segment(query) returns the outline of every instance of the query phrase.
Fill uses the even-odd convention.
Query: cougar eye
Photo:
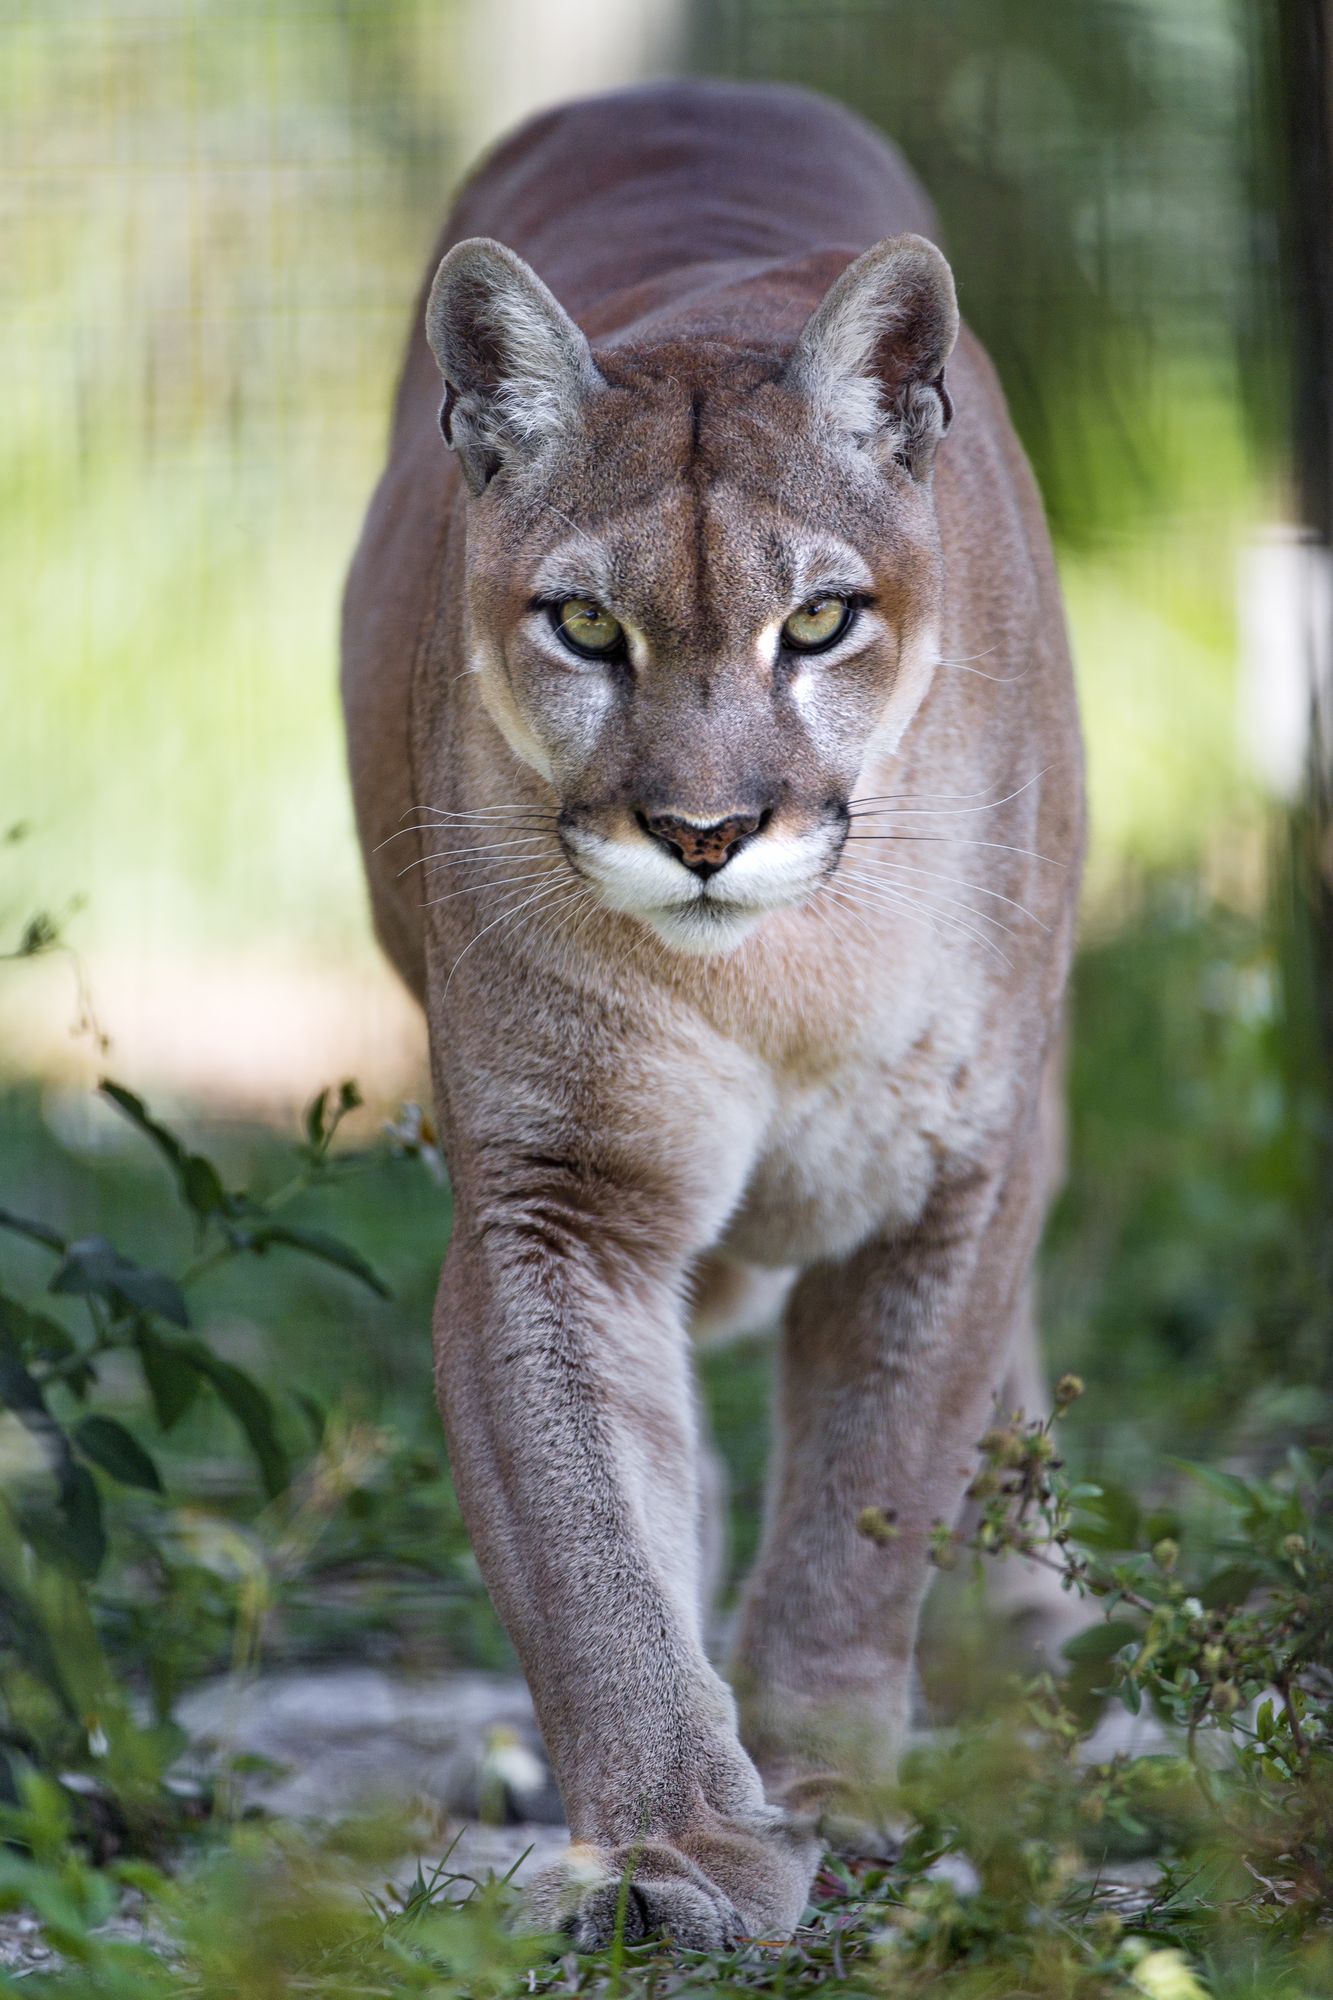
[[[846,632],[855,614],[855,609],[851,601],[843,596],[832,595],[812,599],[789,616],[783,624],[781,636],[783,645],[795,651],[809,653],[827,650]]]
[[[585,658],[604,658],[618,651],[624,645],[624,631],[618,620],[595,601],[583,598],[568,598],[549,607],[552,623],[558,637],[573,652]]]

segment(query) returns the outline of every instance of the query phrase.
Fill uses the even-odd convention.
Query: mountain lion
[[[534,1913],[587,1947],[608,1939],[628,1869],[628,1930],[704,1949],[789,1932],[803,1913],[822,1829],[875,1794],[901,1738],[932,1527],[957,1518],[995,1394],[1035,1396],[1027,1288],[1052,1168],[1043,1101],[1055,1062],[1083,846],[1080,737],[1058,590],[1039,499],[987,359],[960,323],[928,202],[894,151],[850,114],[799,90],[688,82],[597,97],[540,115],[492,153],[460,193],[405,361],[388,457],[346,588],[343,685],[356,804],[379,938],[425,1008],[457,1213],[434,1316],[438,1391],[457,1488],[486,1582],[524,1665],[573,1834],[567,1858],[532,1887]],[[767,1524],[723,1681],[702,1642],[704,1519],[691,1326],[760,1323],[786,1299]],[[892,1517],[887,1546],[856,1530],[868,1504]]]

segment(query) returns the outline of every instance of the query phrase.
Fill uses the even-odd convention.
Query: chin
[[[724,955],[734,950],[756,930],[769,912],[761,907],[732,905],[708,898],[697,898],[687,903],[642,911],[641,918],[665,943],[684,955],[697,956]]]

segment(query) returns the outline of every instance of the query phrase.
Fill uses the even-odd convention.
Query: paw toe
[[[713,1952],[735,1948],[746,1934],[740,1914],[727,1896],[682,1856],[649,1850],[640,1856],[603,1854],[594,1870],[589,1849],[572,1849],[569,1857],[537,1876],[527,1892],[528,1909],[541,1928],[563,1933],[578,1951],[589,1952],[609,1946],[619,1933],[627,1943],[658,1937],[682,1948]]]
[[[584,1896],[564,1927],[578,1951],[594,1951],[610,1945],[616,1936],[623,1904],[623,1937],[627,1943],[655,1938],[682,1948],[713,1952],[734,1949],[743,1936],[739,1915],[721,1894],[709,1895],[684,1882],[634,1882],[625,1893],[617,1881]]]

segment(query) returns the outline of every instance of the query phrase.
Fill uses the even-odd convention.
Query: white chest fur
[[[769,1266],[799,1265],[845,1255],[877,1232],[909,1226],[921,1213],[943,1165],[973,1156],[1003,1113],[1004,1084],[980,1058],[984,1031],[977,995],[931,983],[893,992],[888,981],[882,996],[867,996],[856,1034],[833,1046],[818,1066],[774,1073],[772,1107],[739,1202],[724,1233],[723,1248],[740,1259]]]

